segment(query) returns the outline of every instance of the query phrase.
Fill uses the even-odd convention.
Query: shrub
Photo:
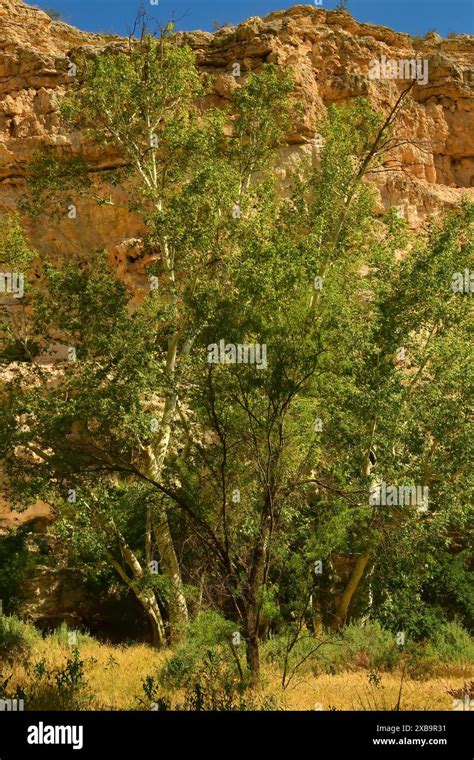
[[[361,626],[351,624],[345,628],[343,634],[344,646],[347,652],[347,661],[349,665],[366,667],[372,670],[391,670],[400,663],[400,650],[397,644],[395,635],[381,626],[379,622],[371,622]]]
[[[184,700],[172,706],[169,698],[161,693],[159,684],[154,676],[147,676],[142,682],[142,689],[146,698],[138,697],[138,701],[143,709],[161,711],[167,710],[200,712],[205,711],[263,711],[280,709],[278,701],[274,696],[261,697],[250,691],[235,671],[230,670],[227,662],[218,653],[208,650],[188,680],[184,693]]]
[[[322,672],[334,674],[345,668],[344,653],[341,646],[342,642],[341,638],[332,633],[324,633],[319,640],[311,634],[303,631],[298,640],[288,654],[287,649],[292,636],[292,631],[290,627],[284,632],[270,640],[264,647],[264,655],[265,659],[277,666],[283,671],[286,663],[286,680],[291,680],[292,675],[296,670],[299,674],[311,672],[316,675]]]
[[[374,612],[374,616],[385,629],[395,631],[404,631],[407,638],[412,640],[421,641],[432,636],[444,619],[441,609],[432,607],[423,599],[423,595],[416,584],[404,578],[403,587],[390,590],[383,602]],[[386,583],[395,583],[395,576],[390,576]]]
[[[391,670],[400,663],[400,653],[394,634],[384,629],[378,622],[372,622],[362,626],[350,624],[338,635],[331,632],[323,633],[320,639],[303,632],[301,637],[293,649],[288,661],[288,672],[297,668],[299,673],[307,672],[333,674],[356,668],[365,668],[373,670]],[[283,668],[288,636],[279,636],[267,643],[265,650],[265,658]]]
[[[247,689],[245,684],[237,675],[235,671],[229,670],[227,663],[216,654],[209,651],[195,674],[186,690],[183,704],[178,708],[187,711],[223,711],[227,712],[238,711],[263,711],[279,709],[276,697],[266,697],[260,698],[253,692]]]
[[[69,627],[67,623],[63,622],[59,627],[55,629],[48,635],[48,639],[61,645],[66,645],[70,646],[72,643],[79,646],[79,645],[93,642],[94,640],[89,634]],[[74,634],[74,639],[70,640],[70,634]]]
[[[439,662],[437,658],[427,652],[426,647],[418,643],[411,647],[407,647],[407,672],[411,679],[422,681],[429,678],[436,673],[439,668]]]
[[[51,20],[56,21],[62,20],[61,19],[61,12],[58,10],[54,8],[48,7],[42,9],[50,18]]]
[[[72,651],[71,656],[67,658],[63,667],[48,670],[44,659],[36,662],[29,674],[32,683],[23,690],[26,708],[29,710],[73,711],[86,709],[91,705],[92,697],[85,679],[84,661],[81,659],[79,650],[76,646]]]
[[[434,657],[441,663],[465,663],[470,664],[474,663],[474,640],[464,628],[459,623],[452,621],[441,625],[436,631],[433,637],[427,644],[427,652]]]
[[[464,628],[457,622],[449,622],[438,625],[431,637],[422,642],[408,641],[406,648],[408,671],[411,678],[423,680],[437,673],[443,666],[457,664],[462,667],[474,663],[474,640]]]
[[[3,610],[6,615],[17,614],[19,610],[19,600],[21,596],[21,590],[24,585],[34,575],[35,569],[41,557],[41,552],[28,550],[27,541],[28,536],[38,546],[40,539],[36,536],[32,539],[27,525],[0,537],[0,599],[4,600]],[[22,361],[17,357],[13,357],[10,361]]]
[[[0,660],[5,660],[11,662],[20,659],[27,659],[30,655],[35,642],[41,636],[34,627],[26,624],[14,615],[10,616],[0,616]]]
[[[202,613],[190,624],[186,641],[179,645],[160,671],[159,680],[161,685],[173,689],[180,688],[189,681],[200,668],[210,653],[217,656],[231,672],[238,672],[242,681],[243,676],[238,651],[238,645],[233,644],[234,636],[237,632],[235,623],[226,620],[214,612],[208,611]]]

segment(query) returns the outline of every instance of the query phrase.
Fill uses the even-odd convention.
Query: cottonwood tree
[[[339,591],[329,584],[330,603],[326,605],[325,622],[337,628],[346,623],[366,577],[376,571],[378,557],[387,552],[397,552],[397,536],[412,535],[413,540],[431,524],[444,525],[444,540],[449,541],[450,524],[456,524],[469,507],[472,484],[467,452],[471,434],[468,399],[472,388],[472,371],[466,349],[469,342],[471,307],[468,299],[452,291],[452,274],[467,267],[472,253],[472,208],[467,205],[432,226],[426,235],[421,234],[406,256],[374,258],[368,261],[366,322],[362,334],[354,334],[350,321],[337,341],[351,359],[348,383],[342,383],[340,370],[321,389],[329,415],[322,437],[336,475],[357,489],[365,483],[428,488],[428,510],[421,504],[360,504],[357,510],[347,510],[342,504],[320,503],[321,512],[313,523],[308,513],[306,518],[317,536],[308,543],[327,560],[340,561],[346,581]],[[356,555],[353,564],[347,562],[348,552]]]
[[[364,544],[377,545],[381,530],[369,501],[372,451],[376,445],[374,418],[379,403],[392,414],[385,423],[393,435],[399,418],[400,389],[407,382],[397,363],[395,342],[403,333],[415,367],[424,363],[415,350],[425,326],[423,321],[406,325],[407,313],[399,311],[396,254],[407,244],[407,232],[394,214],[384,223],[375,219],[370,192],[362,179],[378,168],[383,144],[396,110],[386,120],[373,113],[364,102],[330,112],[325,132],[327,141],[321,163],[306,181],[295,179],[295,194],[282,200],[270,178],[255,184],[252,208],[241,217],[233,240],[235,249],[222,265],[222,287],[210,305],[196,304],[199,322],[207,305],[206,328],[201,337],[201,372],[193,374],[196,386],[189,423],[190,454],[184,462],[175,462],[170,474],[179,473],[179,488],[170,487],[170,497],[194,516],[215,559],[205,570],[219,589],[225,611],[240,623],[246,639],[248,667],[256,678],[259,671],[259,639],[266,608],[274,596],[275,577],[303,536],[304,519],[329,506],[343,511],[347,531],[353,531],[349,551],[356,559],[346,586],[336,604],[331,623],[336,628],[342,625],[371,555]],[[257,344],[267,346],[268,367],[238,363],[238,352]],[[408,476],[388,448],[387,478]],[[192,439],[195,426],[214,433],[205,447]],[[466,259],[462,241],[451,235],[453,258]],[[440,285],[439,305],[453,304],[447,276],[447,291]],[[310,578],[321,555],[314,554],[305,571]],[[227,359],[215,352],[221,340],[227,348]],[[470,212],[455,221],[461,229]],[[411,277],[411,287],[416,291],[417,277]],[[446,248],[438,252],[446,264]],[[397,521],[390,510],[390,525]],[[423,250],[432,250],[432,239]]]
[[[200,327],[189,305],[219,286],[220,266],[234,232],[236,213],[248,193],[250,177],[263,166],[278,143],[287,122],[289,77],[279,77],[274,67],[266,67],[259,77],[253,75],[234,98],[232,135],[226,129],[229,113],[199,107],[206,92],[190,49],[179,45],[165,35],[159,39],[146,35],[125,51],[108,53],[78,64],[80,84],[62,107],[68,123],[85,130],[92,140],[116,151],[124,167],[113,172],[113,182],[121,181],[135,210],[141,213],[145,226],[144,251],[154,261],[138,295],[144,303],[135,308],[132,303],[137,293],[129,293],[98,254],[79,265],[43,263],[43,286],[37,297],[34,331],[44,351],[59,341],[68,348],[69,363],[56,374],[53,390],[48,373],[35,363],[27,382],[12,383],[5,465],[10,475],[9,486],[58,506],[58,499],[70,493],[81,520],[86,519],[122,580],[133,590],[151,620],[156,645],[164,643],[164,626],[149,570],[155,544],[165,579],[170,638],[175,640],[186,625],[188,613],[182,577],[170,524],[169,506],[155,486],[144,493],[140,483],[160,483],[178,410],[185,407],[194,340]],[[66,193],[98,193],[91,180],[94,170],[83,157],[64,160],[50,154],[40,157],[32,169],[30,210],[63,206]],[[126,539],[117,512],[134,510],[140,498],[144,507],[143,551],[136,553]],[[274,126],[278,113],[281,126]]]

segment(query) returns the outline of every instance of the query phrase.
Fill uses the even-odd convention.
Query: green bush
[[[288,660],[287,670],[291,672],[296,667],[299,673],[307,672],[333,674],[356,668],[391,670],[400,663],[400,651],[393,633],[386,630],[377,622],[372,622],[362,626],[352,624],[348,626],[338,635],[327,631],[318,639],[304,632],[292,650]],[[285,635],[274,638],[265,646],[265,657],[283,669],[286,649],[291,631]]]
[[[427,638],[422,642],[408,640],[405,650],[407,657],[408,674],[413,678],[422,680],[436,674],[443,666],[456,664],[462,667],[474,663],[474,640],[465,629],[458,623],[453,621],[438,625],[431,637]]]
[[[226,712],[239,711],[263,711],[279,709],[277,700],[274,696],[261,698],[247,688],[245,683],[240,680],[235,672],[230,670],[225,662],[216,654],[209,651],[186,689],[184,701],[179,709],[192,712],[211,711],[222,711]]]
[[[342,639],[332,633],[324,633],[318,641],[311,633],[303,632],[287,657],[287,647],[293,632],[289,629],[265,643],[264,652],[264,658],[283,671],[285,664],[285,659],[287,658],[287,678],[296,669],[300,674],[311,672],[316,675],[322,672],[333,674],[344,670],[346,665],[345,654],[342,644]],[[323,642],[322,646],[318,645]]]
[[[13,614],[12,616],[0,616],[0,660],[5,660],[9,662],[21,659],[27,659],[31,653],[35,642],[41,636],[32,625],[27,625]]]
[[[322,635],[320,640],[309,634],[304,632],[292,650],[287,662],[287,678],[296,669],[299,674],[311,672],[316,675],[321,673],[334,674],[344,671],[362,668],[372,671],[392,671],[406,661],[409,675],[414,678],[426,678],[436,673],[442,665],[451,664],[468,665],[474,663],[474,640],[464,628],[457,622],[439,624],[432,637],[423,641],[415,641],[408,637],[404,647],[398,646],[395,634],[382,627],[379,622],[371,622],[362,626],[354,624],[347,625],[338,636],[328,631]],[[268,641],[264,648],[265,659],[283,670],[285,663],[285,653],[291,632]],[[325,642],[316,649],[320,641]]]
[[[239,678],[236,672],[229,669],[227,661],[214,651],[207,650],[199,665],[189,677],[186,684],[183,701],[172,705],[169,697],[161,693],[158,681],[152,676],[147,676],[142,682],[142,689],[146,698],[138,697],[138,701],[142,709],[158,711],[187,711],[191,712],[216,711],[230,712],[235,711],[264,711],[280,709],[277,698],[273,696],[263,697],[248,689],[246,684]]]
[[[160,684],[166,688],[175,689],[180,688],[189,681],[202,665],[205,659],[210,653],[217,656],[231,672],[238,672],[237,659],[244,644],[233,646],[234,637],[237,632],[235,623],[226,620],[212,610],[200,614],[189,626],[186,641],[178,645],[172,655],[161,669],[159,675]]]
[[[279,709],[274,698],[260,698],[248,689],[249,684],[248,673],[241,661],[245,652],[244,640],[239,638],[235,623],[226,620],[216,613],[209,611],[200,614],[189,626],[186,641],[180,644],[158,673],[157,677],[150,675],[143,680],[142,687],[145,698],[138,696],[138,701],[142,709],[162,711],[172,710],[187,711],[237,711],[270,710]],[[161,689],[177,690],[184,689],[184,699],[172,706],[169,698]]]
[[[0,537],[0,597],[3,601],[3,613],[9,615],[18,614],[21,591],[25,583],[33,577],[36,566],[42,557],[41,551],[30,551],[27,545],[28,538],[36,544],[36,548],[40,549],[41,536],[32,536],[27,525]]]
[[[344,647],[347,653],[346,658],[348,665],[365,667],[372,670],[391,670],[400,663],[400,649],[397,644],[396,637],[392,632],[385,629],[377,622],[371,622],[361,626],[351,624],[345,628],[343,633]]]
[[[30,684],[22,690],[26,708],[32,710],[69,711],[85,710],[91,705],[92,695],[86,683],[84,670],[85,662],[81,659],[79,650],[76,646],[72,651],[71,656],[67,658],[63,667],[48,670],[44,659],[37,662],[29,672]]]
[[[52,631],[47,638],[62,645],[66,645],[70,646],[71,642],[69,638],[69,634],[75,634],[75,638],[73,642],[74,645],[79,645],[87,643],[91,643],[95,640],[88,633],[84,633],[76,629],[70,628],[67,623],[63,622],[60,626]]]
[[[441,663],[465,663],[470,664],[474,663],[474,640],[464,628],[458,623],[453,621],[441,625],[436,631],[432,639],[426,645],[427,653],[436,658]]]

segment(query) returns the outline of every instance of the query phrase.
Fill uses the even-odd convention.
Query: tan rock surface
[[[474,194],[474,38],[466,35],[444,40],[432,32],[423,41],[375,25],[357,23],[348,13],[322,10],[303,4],[285,11],[274,12],[265,18],[251,18],[237,27],[225,27],[214,34],[205,32],[183,33],[178,36],[194,48],[201,69],[215,76],[215,101],[224,103],[241,80],[232,76],[233,63],[240,63],[243,74],[269,60],[294,70],[298,98],[304,103],[304,117],[289,137],[290,149],[282,153],[282,171],[300,145],[308,145],[314,136],[315,124],[328,104],[367,94],[375,106],[386,111],[400,93],[402,81],[368,79],[370,59],[383,57],[399,59],[429,59],[429,83],[415,88],[399,129],[404,138],[421,140],[424,150],[408,145],[400,156],[409,167],[411,178],[395,173],[383,174],[378,179],[383,207],[406,202],[415,225],[445,204],[456,203],[464,193]],[[81,150],[81,135],[60,133],[58,103],[72,81],[67,68],[81,47],[96,50],[123,44],[121,38],[85,33],[61,22],[52,21],[47,14],[18,0],[0,0],[0,211],[14,208],[24,191],[27,167],[36,151],[47,145],[57,145],[74,152]],[[28,230],[36,247],[59,254],[101,247],[114,251],[128,238],[140,237],[140,222],[125,210],[80,200],[77,220],[65,219],[54,225],[46,216]],[[98,167],[114,166],[114,158],[89,149],[88,154]]]

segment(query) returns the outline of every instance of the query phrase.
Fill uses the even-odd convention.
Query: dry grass
[[[166,655],[157,652],[147,645],[113,646],[94,641],[80,645],[80,656],[85,665],[85,679],[93,697],[90,709],[117,710],[133,709],[139,706],[135,699],[136,696],[143,696],[141,684],[144,678],[155,671],[163,662]],[[47,670],[64,667],[67,657],[71,657],[72,649],[59,642],[48,638],[39,642],[28,668],[31,673],[33,665],[43,659]],[[25,686],[29,679],[25,665],[17,665],[13,670],[12,686]]]
[[[262,691],[266,694],[275,694],[285,710],[391,710],[397,704],[401,675],[397,672],[380,674],[380,684],[369,683],[368,670],[362,670],[334,675],[308,675],[295,680],[284,692],[281,688],[281,677],[274,667],[264,666]],[[139,709],[138,696],[143,697],[142,682],[147,675],[154,675],[167,656],[154,650],[147,645],[113,646],[93,641],[80,644],[80,656],[85,664],[85,679],[93,697],[89,709],[116,710]],[[401,710],[451,710],[453,698],[447,693],[448,689],[462,688],[463,684],[474,677],[474,668],[462,667],[447,670],[445,676],[420,680],[404,679],[401,703]],[[44,658],[47,669],[63,667],[72,650],[54,639],[49,638],[39,641],[29,666],[30,674],[34,664]],[[8,675],[13,671],[11,686],[27,686],[29,678],[25,664],[9,668],[2,666],[3,676]]]
[[[397,672],[379,674],[381,683],[377,686],[370,683],[367,670],[330,675],[309,676],[289,686],[284,693],[284,709],[295,710],[385,710],[393,710],[397,703],[400,689],[401,673]],[[469,677],[466,669],[466,675],[462,676],[457,673],[443,677],[431,678],[422,681],[409,679],[404,679],[400,705],[401,710],[425,711],[430,710],[452,710],[453,697],[446,693],[453,686],[460,689]],[[279,679],[272,673],[268,679],[268,691],[276,691],[279,687]]]

